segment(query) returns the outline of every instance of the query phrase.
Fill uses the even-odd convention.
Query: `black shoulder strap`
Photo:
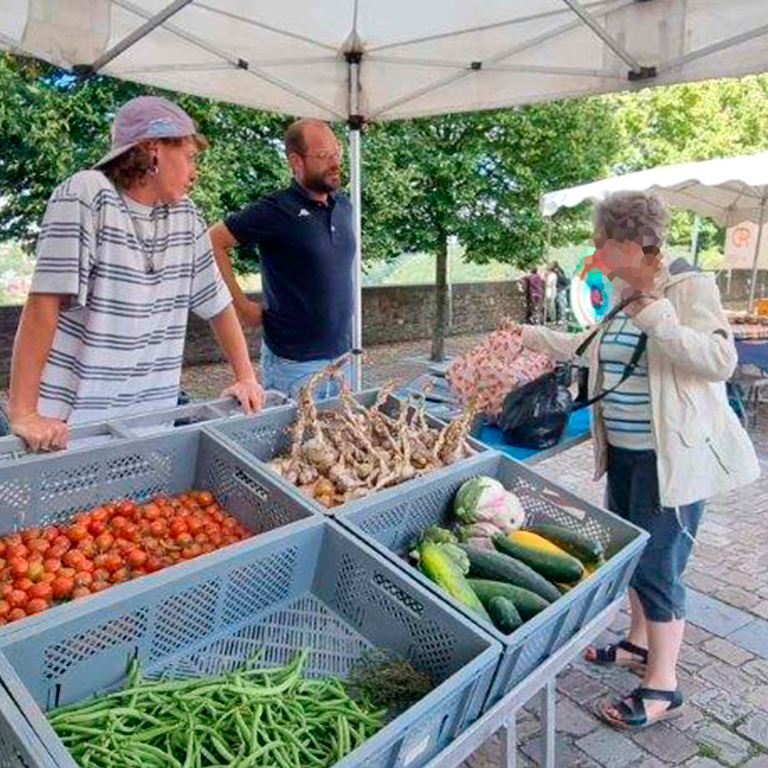
[[[581,356],[594,339],[595,339],[601,330],[605,327],[630,303],[638,298],[642,295],[638,290],[630,297],[624,299],[608,311],[602,320],[585,339],[576,350],[575,355],[577,357]]]
[[[642,355],[646,348],[647,338],[646,334],[642,333],[635,348],[631,359],[626,365],[619,381],[611,388],[602,392],[573,408],[574,411],[587,407],[601,400],[606,396],[619,388],[632,374],[637,366]]]

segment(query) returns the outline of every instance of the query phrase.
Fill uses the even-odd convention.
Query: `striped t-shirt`
[[[644,350],[633,373],[614,391],[604,397],[601,402],[602,413],[609,444],[616,447],[633,450],[652,450],[654,446],[651,424],[651,408],[647,361],[647,354]],[[600,349],[600,361],[603,377],[603,391],[609,390],[620,381],[626,366],[630,363],[640,338],[640,332],[626,313],[620,312],[610,323],[602,338]]]
[[[66,295],[51,349],[40,383],[38,409],[41,415],[62,419],[72,423],[118,417],[177,404],[185,334],[189,310],[208,320],[223,311],[232,301],[215,262],[205,223],[188,197],[173,205],[145,206],[118,192],[100,171],[82,171],[69,178],[55,190],[49,202],[38,239],[36,268],[31,292]]]

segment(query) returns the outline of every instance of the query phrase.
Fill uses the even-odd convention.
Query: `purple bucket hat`
[[[186,112],[173,103],[163,98],[152,96],[141,96],[128,101],[119,109],[113,124],[111,134],[111,150],[95,164],[93,168],[99,168],[126,152],[144,140],[164,138],[182,138],[196,135],[197,131],[195,124]]]

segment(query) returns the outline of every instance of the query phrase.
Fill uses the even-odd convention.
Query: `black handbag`
[[[626,365],[619,381],[612,387],[575,405],[569,390],[572,364],[559,365],[553,372],[548,373],[509,393],[505,398],[497,424],[502,431],[505,442],[515,446],[533,449],[546,449],[557,444],[566,428],[571,414],[597,402],[620,387],[633,373],[646,347],[647,338],[645,334],[641,334],[630,361]],[[607,326],[622,309],[637,297],[633,297],[624,300],[606,314],[603,320],[576,350],[576,357],[580,357],[603,328]]]

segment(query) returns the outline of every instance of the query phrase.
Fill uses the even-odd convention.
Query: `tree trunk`
[[[436,258],[435,305],[436,305],[431,354],[431,362],[444,362],[444,344],[448,321],[448,235],[442,234],[440,238]]]

